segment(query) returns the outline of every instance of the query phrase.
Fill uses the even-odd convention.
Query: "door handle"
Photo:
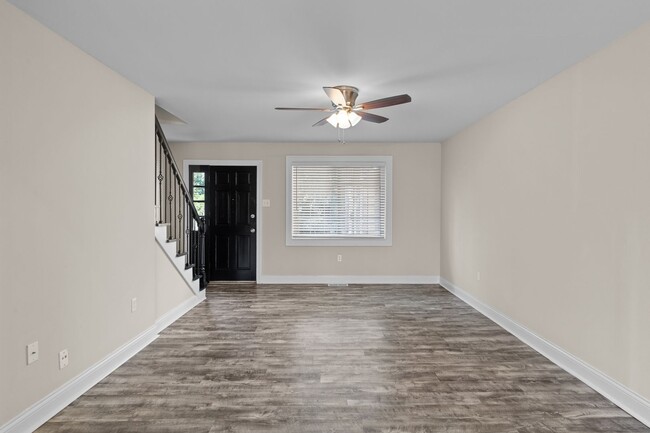
[[[251,228],[250,231],[251,233],[255,233],[256,232],[255,228]]]

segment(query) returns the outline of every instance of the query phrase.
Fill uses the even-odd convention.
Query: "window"
[[[361,156],[347,157],[302,157],[288,156],[287,161],[287,223],[286,244],[310,246],[327,245],[355,245],[359,246],[380,245],[391,245],[391,189],[392,157]]]
[[[199,216],[205,216],[205,172],[193,172],[191,182],[192,180],[192,197],[194,204]]]

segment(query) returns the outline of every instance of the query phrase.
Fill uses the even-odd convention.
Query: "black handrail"
[[[157,225],[168,224],[168,241],[176,241],[178,257],[184,256],[186,269],[192,268],[194,279],[199,279],[201,291],[208,283],[205,266],[205,219],[199,214],[194,205],[190,194],[181,175],[158,119],[156,117],[155,122],[155,203],[157,215],[156,220]]]

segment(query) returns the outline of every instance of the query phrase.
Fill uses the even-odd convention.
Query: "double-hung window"
[[[287,201],[286,244],[310,246],[329,245],[386,246],[392,243],[391,226],[392,156],[348,156],[334,157],[288,156],[286,160],[287,168]]]

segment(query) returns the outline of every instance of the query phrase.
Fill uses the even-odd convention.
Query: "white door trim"
[[[193,160],[183,160],[183,176],[187,186],[190,188],[189,177],[189,165],[196,165],[221,166],[253,166],[257,168],[256,181],[257,192],[256,193],[256,213],[257,217],[256,240],[256,271],[255,278],[258,282],[262,273],[262,242],[263,224],[262,201],[261,197],[263,197],[262,190],[262,172],[263,160]]]

